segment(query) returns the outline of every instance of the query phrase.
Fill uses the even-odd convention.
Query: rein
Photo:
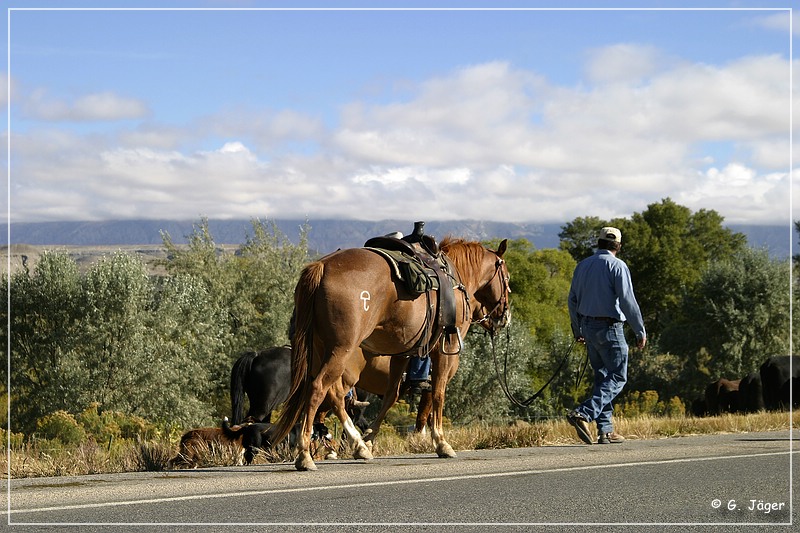
[[[496,373],[502,390],[511,403],[519,407],[528,408],[543,392],[552,382],[561,370],[569,358],[571,354],[576,341],[573,340],[559,364],[558,367],[550,378],[540,389],[527,399],[523,400],[519,400],[510,392],[507,381],[507,371],[508,349],[509,337],[507,331],[507,343],[503,365],[503,373],[501,374],[497,355],[494,335],[490,335],[492,346],[492,353],[494,361]],[[579,383],[586,368],[585,364],[583,370],[579,375],[576,381],[576,388]]]
[[[502,296],[493,309],[484,314],[482,318],[471,322],[480,325],[490,336],[492,347],[492,352],[497,378],[503,392],[510,402],[518,407],[527,408],[536,400],[553,381],[570,358],[574,346],[577,341],[574,338],[554,373],[544,385],[530,397],[524,400],[517,399],[511,392],[508,385],[508,346],[510,342],[510,333],[506,329],[506,347],[503,364],[503,370],[501,374],[496,348],[495,337],[496,331],[493,316],[498,309],[502,310],[503,318],[508,312],[508,302],[507,295],[511,292],[508,278],[502,272],[503,259],[499,258],[495,264],[495,272],[489,283],[496,277],[500,278],[502,290]],[[582,369],[576,377],[575,387],[578,387],[588,366],[588,353]]]

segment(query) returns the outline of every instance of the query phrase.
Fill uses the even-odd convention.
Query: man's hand
[[[642,349],[645,347],[646,343],[646,337],[642,338],[637,340],[637,348]]]
[[[575,338],[575,341],[580,344],[585,344],[585,339],[583,336],[579,336]]]

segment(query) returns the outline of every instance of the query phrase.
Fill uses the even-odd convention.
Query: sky
[[[234,219],[483,220],[524,223],[565,223],[583,216],[628,217],[668,197],[691,210],[714,209],[730,224],[790,224],[800,203],[792,182],[792,114],[793,37],[800,29],[796,10],[791,24],[791,1],[636,2],[508,1],[499,9],[491,2],[318,3],[232,2],[141,2],[45,2],[8,0],[2,83],[7,191],[0,206],[11,222],[141,219]]]

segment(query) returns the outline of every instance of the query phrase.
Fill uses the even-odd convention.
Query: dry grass
[[[175,455],[175,444],[164,441],[137,443],[133,442],[112,448],[102,447],[90,440],[74,448],[54,447],[37,444],[26,444],[10,449],[10,466],[7,455],[2,455],[3,476],[12,478],[65,476],[138,471],[165,471],[168,459]],[[616,419],[615,430],[631,440],[668,438],[704,434],[739,433],[789,429],[791,416],[786,412],[763,412],[754,414],[730,414],[714,417],[640,417]],[[563,418],[534,423],[516,423],[505,426],[491,426],[481,425],[445,428],[448,441],[455,450],[494,449],[570,444],[578,442],[574,429]],[[385,427],[377,437],[373,450],[375,456],[435,453],[430,436],[417,434],[401,435],[390,427]],[[234,466],[238,456],[230,451],[213,448],[198,466]],[[291,451],[285,446],[276,450],[256,455],[255,464],[289,461],[293,459]],[[344,444],[338,451],[339,458],[352,457],[352,449]],[[795,412],[791,420],[794,428],[800,428],[800,412]],[[318,460],[324,456],[325,450],[320,446],[315,455]]]
[[[657,417],[647,416],[615,419],[615,430],[631,440],[669,438],[705,434],[740,433],[789,429],[790,417],[789,412],[763,412],[752,414],[729,414],[713,417]],[[457,450],[492,449],[557,445],[580,442],[573,427],[562,418],[529,424],[517,423],[506,426],[472,426],[446,428],[447,441]],[[377,455],[397,455],[407,453],[433,453],[434,449],[429,436],[413,435],[402,437],[390,431],[379,433],[373,453]],[[793,417],[793,428],[800,428],[800,412],[794,412]]]

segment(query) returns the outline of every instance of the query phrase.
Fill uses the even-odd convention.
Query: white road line
[[[449,476],[415,479],[372,482],[330,486],[332,485],[279,489],[181,496],[115,502],[95,503],[57,506],[26,509],[12,509],[0,511],[0,515],[8,515],[83,509],[153,504],[185,501],[279,494],[296,493],[343,489],[360,489],[375,487],[456,481],[475,479],[483,479],[565,472],[596,470],[665,464],[687,463],[726,460],[783,455],[789,455],[792,451],[783,451],[716,457],[690,458],[593,465],[547,469],[541,469],[506,472]]]

